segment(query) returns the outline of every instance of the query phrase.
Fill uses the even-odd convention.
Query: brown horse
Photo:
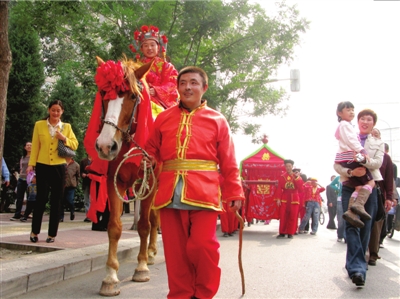
[[[100,294],[106,296],[114,296],[120,294],[120,283],[117,276],[119,265],[117,257],[117,247],[122,231],[122,224],[120,218],[123,207],[123,203],[117,193],[121,195],[139,179],[140,168],[137,163],[121,163],[129,149],[136,146],[135,135],[141,133],[136,130],[143,129],[137,121],[139,112],[145,102],[150,100],[146,91],[147,85],[144,79],[152,63],[140,66],[131,60],[125,59],[116,63],[109,60],[106,64],[101,58],[97,57],[98,68],[95,79],[99,88],[96,100],[101,97],[102,113],[102,119],[100,125],[101,130],[96,139],[94,146],[99,158],[108,161],[108,168],[106,176],[110,215],[108,227],[109,247],[106,269],[107,274],[102,283]],[[138,264],[132,279],[133,281],[144,282],[150,280],[148,264],[154,264],[154,258],[157,252],[157,238],[158,216],[152,208],[153,193],[141,202],[140,218],[138,222],[138,233],[140,237],[140,250],[137,258]],[[114,185],[114,176],[117,181]],[[137,152],[141,152],[140,146]],[[148,184],[154,184],[151,180]],[[150,238],[148,243],[149,234]]]

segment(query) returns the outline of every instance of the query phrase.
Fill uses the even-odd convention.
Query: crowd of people
[[[304,182],[300,176],[300,170],[293,168],[294,162],[290,160],[284,160],[285,171],[279,176],[275,199],[276,203],[279,208],[279,228],[278,239],[293,238],[293,235],[306,233],[305,229],[311,217],[313,221],[310,234],[315,235],[318,229],[318,221],[321,210],[321,198],[320,193],[326,191],[327,203],[329,218],[327,229],[337,230],[337,241],[346,243],[346,269],[349,277],[356,286],[360,287],[365,285],[367,266],[375,266],[380,258],[379,251],[388,232],[392,230],[393,219],[399,196],[396,190],[397,167],[392,161],[389,155],[389,146],[381,140],[380,131],[376,128],[377,116],[375,112],[369,109],[365,109],[359,112],[357,116],[359,134],[352,127],[351,122],[355,116],[353,103],[349,102],[340,102],[337,108],[337,115],[340,123],[335,135],[339,143],[339,149],[334,162],[333,168],[339,174],[331,176],[331,183],[325,188],[318,184],[316,178],[309,178]]]
[[[14,192],[16,195],[14,215],[9,220],[26,222],[32,217],[32,230],[29,238],[34,243],[38,242],[38,236],[41,230],[43,215],[46,209],[46,205],[50,199],[49,227],[46,242],[53,243],[57,234],[59,223],[64,221],[64,209],[70,210],[70,221],[75,220],[75,207],[74,203],[75,191],[78,186],[81,176],[80,165],[74,159],[74,151],[71,155],[63,156],[59,155],[58,143],[61,142],[73,150],[77,150],[78,142],[70,124],[61,121],[61,117],[64,112],[64,108],[61,100],[55,100],[49,104],[46,117],[36,122],[33,131],[32,141],[25,142],[23,149],[23,154],[16,168],[17,182]],[[3,158],[2,168],[3,168],[4,185],[8,186],[10,182],[10,175],[6,164]],[[86,198],[85,208],[90,204],[90,199]],[[87,180],[83,183],[87,185]]]

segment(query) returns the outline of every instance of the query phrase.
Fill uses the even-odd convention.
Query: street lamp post
[[[285,81],[290,80],[290,85],[292,93],[293,92],[299,92],[300,90],[300,71],[297,69],[294,69],[290,70],[290,78],[282,79],[270,79],[266,80],[262,79],[255,79],[258,81],[262,81],[265,83],[271,83],[281,81]],[[240,81],[243,83],[249,83],[246,81]]]
[[[300,91],[300,71],[297,69],[292,69],[291,71],[290,69],[290,74],[291,90],[292,92],[296,92]]]

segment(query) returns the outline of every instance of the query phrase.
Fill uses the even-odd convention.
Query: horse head
[[[102,100],[102,126],[100,134],[96,139],[95,146],[99,158],[110,161],[115,159],[118,155],[121,149],[123,140],[129,140],[134,130],[139,105],[143,97],[142,90],[147,87],[144,79],[152,65],[153,61],[141,66],[132,60],[124,59],[118,62],[110,61],[104,62],[100,57],[96,57],[98,65],[95,81],[98,86],[98,92]]]

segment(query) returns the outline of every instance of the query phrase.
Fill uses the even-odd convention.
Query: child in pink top
[[[351,122],[354,118],[354,105],[350,102],[346,101],[344,102],[340,102],[337,107],[337,113],[339,125],[334,135],[339,142],[339,148],[335,159],[335,163],[339,163],[344,167],[349,168],[349,173],[350,177],[347,183],[356,189],[351,196],[348,209],[343,215],[344,219],[354,226],[363,228],[364,224],[359,218],[359,217],[363,220],[370,220],[371,216],[365,211],[364,206],[375,185],[375,183],[370,172],[366,167],[366,175],[359,177],[351,176],[352,170],[364,165],[359,163],[370,159],[368,156],[360,141],[359,137]]]

